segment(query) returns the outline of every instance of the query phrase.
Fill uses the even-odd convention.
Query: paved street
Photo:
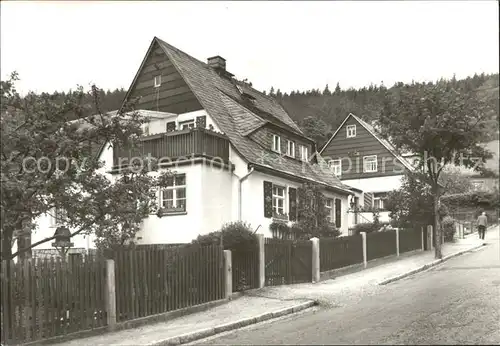
[[[332,296],[332,305],[276,321],[253,326],[201,341],[195,344],[229,344],[233,345],[246,344],[500,344],[500,261],[499,232],[498,227],[488,231],[486,239],[488,245],[481,250],[454,258],[430,270],[385,286],[375,286],[351,297],[343,297],[340,301]]]

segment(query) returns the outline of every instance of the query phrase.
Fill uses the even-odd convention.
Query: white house
[[[162,159],[162,168],[176,172],[169,188],[158,192],[158,202],[163,208],[162,216],[152,215],[145,219],[141,230],[137,235],[138,243],[188,243],[199,235],[218,230],[224,222],[240,220],[248,222],[255,231],[271,238],[269,224],[276,218],[290,223],[297,219],[297,188],[308,181],[320,184],[327,199],[326,206],[330,211],[330,219],[343,234],[347,234],[348,196],[353,194],[350,188],[330,173],[324,161],[316,152],[314,142],[306,137],[281,106],[274,99],[259,92],[246,83],[238,81],[226,69],[226,61],[218,56],[210,58],[206,64],[155,37],[128,91],[125,101],[138,98],[137,108],[151,120],[144,127],[143,152]],[[119,158],[127,158],[130,154],[126,148],[114,148],[109,144],[105,144],[98,155],[105,163],[104,168],[111,178],[119,171]],[[51,216],[46,216],[39,224],[44,225],[33,237],[33,241],[52,232]],[[74,238],[75,247],[88,248],[93,246],[92,239]]]

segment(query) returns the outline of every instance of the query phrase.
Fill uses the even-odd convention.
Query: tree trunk
[[[5,229],[2,230],[2,235],[1,240],[2,244],[1,245],[1,259],[4,260],[10,260],[12,255],[12,237],[13,233],[12,230],[3,228]]]
[[[435,257],[436,259],[440,259],[442,258],[441,243],[441,230],[440,223],[439,206],[439,202],[440,198],[438,189],[435,189],[433,196],[434,202],[434,229],[435,245],[434,243],[435,249]]]

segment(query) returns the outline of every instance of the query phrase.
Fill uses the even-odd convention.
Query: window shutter
[[[341,199],[336,198],[335,201],[335,224],[336,228],[340,228],[341,226],[341,216],[342,212],[341,207]]]
[[[196,117],[196,127],[199,128],[206,128],[206,116],[200,116]]]
[[[173,122],[167,122],[166,129],[167,132],[175,131],[176,128],[175,121],[171,121]]]
[[[368,209],[372,208],[373,204],[373,194],[371,193],[366,192],[365,194],[364,192],[364,208]]]
[[[297,192],[295,188],[289,188],[289,220],[292,221],[296,221],[297,219]]]
[[[268,218],[272,218],[273,213],[272,202],[272,183],[267,181],[263,181],[264,209],[264,217]]]

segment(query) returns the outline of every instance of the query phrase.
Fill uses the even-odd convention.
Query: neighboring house
[[[482,176],[476,172],[466,172],[474,188],[478,191],[482,191],[491,192],[498,191],[499,187],[499,150],[500,140],[494,140],[484,144],[487,149],[494,155],[491,159],[486,160],[484,167],[494,174]]]
[[[353,187],[355,195],[350,202],[351,210],[355,207],[366,212],[350,214],[349,225],[374,221],[372,211],[376,209],[380,210],[380,221],[389,221],[389,212],[385,210],[384,202],[388,192],[397,189],[401,186],[401,179],[408,170],[414,171],[410,162],[411,156],[403,157],[388,141],[383,139],[373,127],[355,115],[350,113],[344,120],[329,140],[320,151],[323,158],[328,161],[333,173],[345,184]]]
[[[151,120],[144,128],[145,134],[141,151],[162,159],[162,169],[169,169],[175,173],[170,186],[158,193],[158,202],[162,208],[161,218],[153,214],[145,220],[142,229],[137,235],[138,243],[187,243],[199,235],[218,230],[223,223],[238,220],[249,222],[256,231],[270,237],[269,225],[275,219],[291,222],[297,219],[297,188],[306,182],[316,183],[323,187],[323,192],[327,198],[326,206],[330,211],[330,219],[343,234],[347,235],[348,196],[354,193],[336,177],[330,174],[327,164],[316,152],[314,141],[306,137],[276,100],[233,78],[226,68],[226,61],[218,56],[208,59],[208,63],[202,62],[155,37],[127,93],[125,100],[139,99],[135,107]],[[110,175],[110,180],[119,170],[119,160],[134,155],[126,148],[113,148],[106,143],[99,155]]]

